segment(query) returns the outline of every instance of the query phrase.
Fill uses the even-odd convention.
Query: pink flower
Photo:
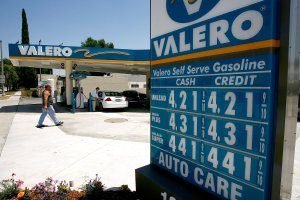
[[[24,181],[20,180],[19,180],[17,181],[16,182],[17,186],[19,187],[24,184]]]
[[[57,188],[53,185],[49,187],[50,191],[55,192],[55,188]]]

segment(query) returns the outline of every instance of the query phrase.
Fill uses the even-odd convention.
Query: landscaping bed
[[[139,199],[136,192],[130,190],[127,185],[123,185],[118,188],[114,188],[114,190],[105,190],[105,187],[100,180],[96,174],[96,178],[83,185],[81,190],[71,190],[69,184],[65,181],[59,181],[48,178],[43,182],[38,183],[31,189],[26,188],[24,189],[21,188],[24,182],[20,180],[15,180],[15,174],[13,173],[12,178],[0,181],[0,200],[135,200]]]

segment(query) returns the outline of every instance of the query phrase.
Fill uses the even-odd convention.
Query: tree
[[[19,78],[19,85],[22,87],[29,88],[36,87],[37,85],[37,73],[35,68],[23,67],[19,68],[18,67],[17,71]],[[22,44],[29,44],[29,32],[26,14],[26,13],[23,7],[22,12]]]
[[[84,41],[86,42],[81,42],[81,46],[84,47],[90,47],[107,48],[114,48],[114,44],[112,42],[106,43],[104,39],[96,40],[91,37],[89,37]],[[90,72],[90,75],[98,76],[102,76],[110,74],[111,73],[95,72]]]
[[[81,46],[84,47],[91,47],[106,48],[114,48],[114,44],[110,42],[108,43],[106,43],[104,39],[96,40],[91,37],[89,37],[84,41],[86,42],[81,42]]]
[[[18,83],[19,78],[17,72],[16,73],[16,68],[14,67],[9,59],[5,59],[3,60],[4,66],[4,74],[6,79],[4,80],[6,81],[5,84],[7,88],[9,91],[14,90],[15,90],[14,86]]]
[[[22,12],[22,44],[27,44],[31,43],[29,41],[29,33],[27,19],[25,10],[23,7]]]

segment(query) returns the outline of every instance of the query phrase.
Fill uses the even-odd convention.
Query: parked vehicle
[[[128,102],[126,98],[120,92],[110,91],[99,91],[98,94],[99,97],[97,103],[97,108],[100,110],[111,108],[127,108],[128,106]]]
[[[122,92],[123,96],[125,96],[127,99],[129,103],[130,104],[137,103],[142,104],[146,104],[147,102],[147,95],[142,93],[140,93],[134,90],[127,90]]]

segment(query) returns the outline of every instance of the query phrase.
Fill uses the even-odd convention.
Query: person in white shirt
[[[98,100],[99,97],[98,94],[100,88],[98,87],[97,86],[95,90],[91,92],[92,100],[92,108],[94,112],[96,109],[96,104]]]

